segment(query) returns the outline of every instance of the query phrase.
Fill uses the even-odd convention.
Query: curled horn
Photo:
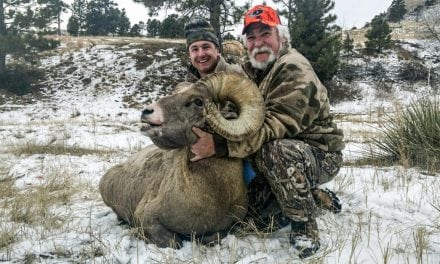
[[[236,73],[219,72],[208,76],[198,81],[195,85],[205,86],[211,94],[213,101],[207,104],[205,110],[205,115],[206,121],[213,130],[220,135],[230,141],[240,141],[256,132],[262,126],[264,119],[264,112],[265,114],[263,99],[261,93],[256,85],[251,80],[244,76]],[[230,120],[224,119],[215,103],[229,101],[234,103],[238,109],[238,118]]]

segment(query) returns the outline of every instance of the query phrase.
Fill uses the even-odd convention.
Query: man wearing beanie
[[[187,81],[193,82],[211,73],[223,71],[230,71],[243,73],[242,69],[237,65],[231,65],[227,63],[221,55],[220,50],[220,44],[217,35],[215,31],[208,21],[200,17],[194,17],[184,26],[187,47],[191,64],[189,65],[188,70]]]
[[[243,33],[249,59],[242,67],[246,73],[258,86],[264,98],[266,114],[263,126],[258,132],[240,142],[227,141],[224,148],[219,148],[216,140],[208,133],[192,146],[192,152],[199,159],[219,154],[224,149],[229,157],[246,158],[250,160],[257,175],[248,188],[250,210],[256,212],[255,222],[259,216],[263,219],[268,213],[282,224],[289,223],[291,228],[290,235],[290,242],[297,251],[301,258],[305,258],[317,252],[320,247],[319,231],[316,219],[318,207],[338,214],[341,210],[341,203],[334,193],[327,189],[319,189],[319,185],[331,181],[337,174],[342,163],[343,133],[332,120],[327,90],[317,77],[308,60],[296,50],[290,47],[290,38],[288,28],[282,25],[277,12],[268,5],[256,5],[245,13]],[[205,153],[199,150],[213,149],[212,153]],[[273,209],[278,207],[280,213]]]

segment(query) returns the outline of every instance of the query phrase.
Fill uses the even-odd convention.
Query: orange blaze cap
[[[280,18],[279,17],[276,11],[270,7],[265,5],[256,5],[246,12],[244,18],[244,25],[243,29],[242,34],[245,34],[248,26],[253,23],[257,23],[257,22],[265,24],[272,27],[281,24]]]

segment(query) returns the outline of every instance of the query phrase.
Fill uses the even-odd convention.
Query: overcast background
[[[387,10],[393,0],[335,0],[335,7],[333,11],[338,16],[337,23],[339,25],[344,29],[348,29],[355,27],[359,28],[364,26],[366,22],[369,22],[376,15]],[[120,9],[125,8],[126,11],[132,25],[141,21],[147,22],[148,18],[147,11],[143,4],[135,3],[130,0],[114,0]],[[164,10],[158,19],[161,20],[169,14],[174,12],[171,10]],[[67,23],[67,20],[70,14],[66,14],[63,22],[64,28]],[[255,5],[264,2],[260,0],[258,1],[251,1],[252,5]],[[272,0],[266,0],[267,4],[271,6],[275,6]],[[74,0],[66,0],[67,3],[71,4]],[[241,25],[238,26],[237,32],[240,32]],[[243,0],[236,1],[238,6]]]

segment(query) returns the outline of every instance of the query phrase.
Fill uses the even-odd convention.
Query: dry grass
[[[94,148],[86,148],[74,146],[70,146],[59,144],[43,145],[32,142],[28,142],[21,146],[16,146],[11,148],[10,151],[14,154],[19,156],[22,155],[46,154],[57,155],[71,155],[75,156],[92,155],[102,155],[111,154],[117,152],[114,150],[106,150]]]
[[[18,229],[13,225],[9,225],[5,223],[0,223],[0,249],[7,247],[11,244],[15,242],[17,238],[18,234]]]
[[[47,35],[46,38],[58,40],[61,42],[62,46],[58,48],[58,51],[62,53],[62,52],[75,50],[83,48],[90,48],[97,45],[115,45],[119,46],[131,44],[142,44],[147,43],[151,44],[158,43],[175,43],[184,44],[186,39],[161,39],[141,37],[123,37],[101,36],[65,36]]]
[[[70,220],[68,215],[62,214],[56,209],[68,204],[72,196],[79,192],[84,186],[80,183],[74,182],[73,175],[62,170],[58,170],[44,176],[43,182],[39,185],[31,185],[24,189],[20,189],[14,186],[14,181],[11,179],[7,179],[0,182],[0,249],[8,251],[10,246],[28,236],[29,228],[35,227],[34,230],[40,232],[39,237],[42,239],[53,230],[61,228],[66,222]],[[25,261],[29,260],[29,263],[38,258],[34,255],[30,254],[23,257]],[[66,256],[66,253],[61,254],[57,251],[56,256]]]
[[[440,102],[437,100],[425,99],[423,98],[413,102],[407,107],[397,106],[396,115],[388,115],[382,124],[380,130],[381,134],[380,138],[373,139],[373,147],[370,155],[366,156],[373,159],[391,160],[395,161],[406,167],[413,167],[417,166],[430,171],[439,171],[440,167],[439,163],[440,151]]]
[[[15,191],[15,195],[7,202],[3,204],[3,209],[7,214],[9,220],[17,223],[34,224],[41,224],[50,229],[61,227],[65,219],[52,210],[57,205],[67,204],[72,196],[78,191],[78,186],[73,185],[73,178],[66,171],[60,171],[49,175],[44,176],[44,181],[41,185],[33,186],[25,190]]]

